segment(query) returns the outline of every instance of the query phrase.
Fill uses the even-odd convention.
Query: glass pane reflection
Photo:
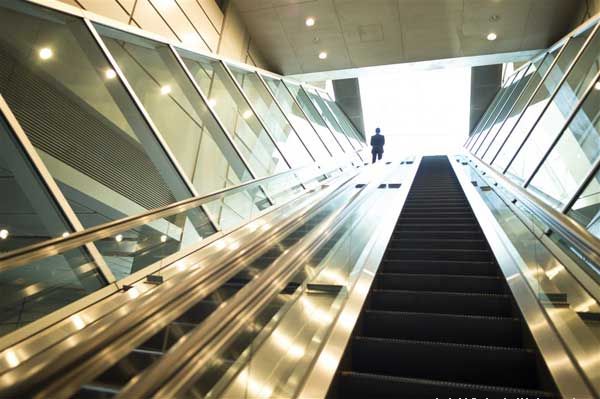
[[[330,154],[308,120],[305,118],[301,108],[296,103],[294,99],[281,80],[275,79],[265,76],[263,78],[286,114],[291,123],[307,145],[308,149],[316,160],[321,164],[331,164],[333,160]]]
[[[533,130],[509,169],[508,173],[520,180],[527,180],[561,130],[570,115],[590,84],[594,79],[599,69],[598,62],[600,62],[600,35],[596,34],[586,48],[583,53],[570,72]]]
[[[188,177],[192,178],[199,194],[204,194],[252,179],[250,174],[220,128],[172,53],[168,45],[135,36],[100,25],[97,29],[145,108],[148,112]]]
[[[25,2],[6,0],[0,6],[0,90],[70,204],[85,227],[137,214],[189,197],[189,191],[114,72],[82,20]]]
[[[557,87],[560,81],[571,64],[587,38],[589,31],[568,41],[564,50],[557,60],[555,65],[551,68],[546,78],[534,97],[531,103],[524,112],[497,158],[493,165],[498,170],[502,171],[506,168],[532,127],[544,110],[548,102],[550,97]],[[558,51],[550,54],[547,57],[550,61],[556,58]]]
[[[234,82],[220,62],[194,53],[178,50],[192,75],[208,99],[209,104],[215,111],[221,121],[232,136],[234,142],[249,164],[256,177],[262,177],[271,175],[275,173],[289,169],[284,159],[275,146],[269,135],[236,87]]]
[[[275,101],[261,81],[256,73],[247,71],[230,65],[229,67],[238,83],[242,88],[256,111],[265,123],[266,127],[271,133],[293,168],[311,164],[313,161],[292,127],[276,104]]]

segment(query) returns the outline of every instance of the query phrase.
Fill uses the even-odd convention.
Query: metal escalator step
[[[380,271],[387,273],[416,273],[420,274],[425,273],[440,274],[463,275],[487,275],[494,276],[498,275],[499,268],[494,262],[488,261],[459,261],[437,260],[383,260]]]
[[[512,317],[513,308],[510,295],[442,292],[403,290],[389,290],[373,289],[366,309],[396,311],[402,311],[467,315],[473,315],[503,317]]]
[[[351,344],[351,367],[354,371],[390,375],[404,377],[431,379],[450,382],[469,383],[488,385],[488,384],[529,389],[538,389],[540,385],[536,371],[537,353],[526,349],[420,341],[364,337],[354,337]]]
[[[417,232],[428,231],[475,231],[473,230],[479,231],[479,225],[471,223],[447,223],[443,224],[430,222],[428,223],[415,223],[403,222],[402,224],[398,224],[394,229],[394,233],[399,232],[406,232],[419,231]]]
[[[373,310],[366,310],[363,315],[360,331],[361,336],[410,340],[418,340],[453,343],[510,347],[522,347],[522,327],[521,320],[517,318],[457,315],[435,313],[401,312]]]
[[[493,254],[488,250],[466,249],[447,249],[425,248],[418,248],[402,249],[388,248],[384,256],[384,260],[439,260],[462,261],[493,261]]]
[[[460,240],[464,239],[469,240],[474,240],[482,238],[482,233],[474,228],[473,230],[469,231],[446,230],[446,231],[441,230],[437,231],[436,230],[428,231],[402,231],[394,232],[391,239],[445,239]]]
[[[449,216],[441,217],[434,215],[427,216],[417,215],[414,216],[410,215],[401,215],[399,219],[399,223],[404,223],[421,224],[430,224],[434,223],[439,224],[469,224],[473,226],[478,225],[475,217],[473,216],[469,217],[465,216]]]
[[[416,274],[394,273],[379,273],[376,278],[375,286],[379,289],[398,290],[419,290],[432,291],[478,293],[501,294],[506,293],[505,279],[494,276],[458,275],[438,274]]]
[[[340,391],[338,397],[343,398],[389,398],[431,399],[438,398],[476,398],[499,399],[552,399],[557,398],[552,393],[543,391],[520,389],[505,387],[470,384],[401,377],[348,371],[344,371],[339,374],[338,384]]]
[[[471,249],[476,250],[488,250],[489,248],[486,241],[480,237],[477,239],[452,239],[444,238],[440,239],[434,238],[393,238],[389,241],[388,248],[395,249],[429,248],[440,249],[463,249],[467,250]]]

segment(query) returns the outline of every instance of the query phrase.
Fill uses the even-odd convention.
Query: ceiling
[[[431,60],[452,59],[502,53],[515,53],[546,48],[560,38],[577,24],[575,20],[584,6],[586,0],[232,0],[238,8],[254,42],[274,70],[285,75],[323,76],[314,72],[346,70],[382,65],[409,63]],[[305,27],[305,19],[310,16],[317,20],[313,27]],[[487,33],[494,31],[499,37],[493,42],[486,40]],[[326,60],[317,59],[320,51],[325,51],[329,54]],[[483,60],[479,63],[497,63],[498,59]]]

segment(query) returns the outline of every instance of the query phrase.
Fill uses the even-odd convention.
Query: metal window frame
[[[489,145],[481,156],[481,159],[483,159],[495,141],[499,134],[503,129],[512,112],[513,112],[516,107],[516,105],[521,99],[525,94],[526,90],[529,86],[530,83],[529,80],[519,95],[515,100],[510,109],[505,119],[493,138]],[[538,60],[542,60],[541,61],[540,65],[542,65],[549,53],[546,52],[541,55],[536,58],[537,59],[532,60],[531,65],[532,67]],[[527,75],[527,72],[524,76],[524,79]],[[532,72],[536,74],[536,71]]]
[[[544,73],[537,86],[533,92],[524,106],[523,111],[519,115],[515,123],[492,159],[488,164],[488,165],[492,166],[495,161],[512,135],[522,119],[523,116],[527,111],[531,105],[535,97],[543,85],[546,79],[564,52],[566,48],[569,44],[572,38],[569,38],[559,50],[556,56],[552,61],[546,72]],[[547,55],[550,55],[554,50],[551,49],[547,51]]]
[[[502,172],[504,175],[506,173],[523,148],[547,110],[553,101],[565,82],[577,63],[581,58],[587,48],[598,32],[600,24],[596,24],[583,44],[558,83],[555,89],[549,98],[543,109],[539,115],[509,162]]]
[[[478,153],[485,148],[484,153],[488,150],[509,117],[518,100],[527,87],[527,82],[523,87],[519,86],[523,80],[527,78],[527,73],[534,64],[531,62],[527,64],[527,68],[520,70],[524,73],[517,75],[521,77],[518,80],[512,81],[515,86],[508,97],[504,107],[500,112],[490,128],[488,134],[475,152]],[[507,110],[501,122],[498,117],[506,110]],[[491,139],[484,148],[484,145],[488,137],[491,137]],[[513,97],[519,87],[521,88],[516,97]],[[508,102],[512,99],[514,100],[510,103]]]
[[[519,74],[515,74],[515,75],[511,77],[506,86],[503,87],[503,95],[499,100],[498,105],[493,111],[497,111],[494,116],[488,119],[488,122],[484,128],[480,135],[480,141],[479,139],[472,145],[471,150],[472,152],[477,153],[485,141],[499,117],[502,112],[507,105],[508,99],[509,101],[511,95],[515,88],[512,87]]]
[[[362,137],[359,137],[358,130],[352,121],[347,114],[342,108],[331,96],[328,92],[319,91],[318,93],[332,113],[334,117],[338,122],[343,132],[345,133],[354,149],[358,151],[364,147],[364,145],[357,149],[353,142],[350,139],[351,137],[358,141],[359,144],[366,144]],[[335,104],[340,112],[340,117],[337,116],[328,102]],[[346,123],[350,130],[350,134],[348,134],[342,125],[342,122]],[[344,117],[343,121],[341,117]]]
[[[314,103],[313,99],[310,97],[309,93],[302,84],[299,84],[300,91],[302,91],[307,97],[312,107],[317,113],[318,114],[320,119],[324,122],[324,124],[330,132],[333,137],[342,150],[342,152],[346,154],[348,153],[344,148],[344,147],[337,137],[333,130],[328,121],[326,121],[324,117]],[[349,147],[353,148],[351,145]]]
[[[502,95],[502,91],[506,87],[502,84],[498,90],[484,113],[481,117],[477,125],[470,136],[468,142],[464,145],[469,151],[479,138],[480,134],[484,129],[489,119],[495,110]]]
[[[215,111],[209,104],[208,99],[198,84],[180,55],[176,47],[170,44],[169,47],[187,77],[191,82],[194,88],[207,108],[210,114],[214,119],[219,127],[223,132],[226,138],[254,180],[257,176],[244,156],[236,146],[232,136]],[[275,203],[261,186],[261,190],[269,202],[273,205]]]
[[[232,80],[234,85],[240,93],[254,115],[257,119],[261,127],[262,127],[273,144],[282,157],[289,169],[293,169],[291,165],[272,133],[267,127],[264,121],[257,111],[240,84],[235,77],[233,73],[225,62],[221,60],[220,63],[226,72],[227,76]]]
[[[166,158],[174,168],[175,174],[179,175],[182,180],[184,185],[193,197],[200,195],[192,182],[183,169],[162,135],[132,87],[117,61],[109,50],[104,41],[91,20],[87,18],[83,18],[84,23],[110,65],[115,72],[126,92],[140,113],[144,121],[153,135],[162,151],[166,154]],[[220,227],[214,220],[211,214],[203,206],[202,209],[215,231],[219,231]]]
[[[572,208],[581,195],[587,188],[589,184],[595,177],[598,173],[600,169],[600,158],[598,158],[582,182],[571,197],[566,203],[560,211],[563,214],[567,214]]]
[[[253,72],[249,72],[254,74],[258,79],[263,87],[271,97],[273,99],[274,103],[289,125],[296,136],[302,144],[311,158],[312,158],[315,163],[318,159],[312,154],[307,145],[299,133],[294,126],[278,100],[262,76],[257,70]]]
[[[594,78],[585,90],[581,99],[579,99],[572,111],[567,118],[561,129],[541,159],[532,172],[524,182],[522,185],[523,188],[527,188],[552,151],[558,143],[581,108],[584,103],[592,92],[600,77],[600,69],[594,76]]]
[[[325,107],[325,112],[328,112],[333,119],[334,124],[330,122],[331,127],[337,132],[344,136],[349,144],[351,149],[354,151],[357,151],[357,149],[352,143],[348,135],[343,127],[342,127],[340,122],[335,115],[323,97],[322,91],[316,89],[315,93],[318,99],[322,101]],[[305,90],[307,93],[309,91]],[[336,129],[336,125],[338,129]]]
[[[327,145],[310,119],[310,118],[290,89],[288,85],[284,79],[276,78],[275,79],[280,81],[283,86],[287,91],[293,100],[304,116],[305,119],[310,125],[317,136],[321,141],[326,150],[328,151],[332,159],[336,158],[333,152]]]
[[[45,189],[47,190],[58,209],[63,215],[70,228],[76,233],[85,230],[79,219],[44,163],[8,104],[0,93],[0,112],[5,118],[10,130],[6,134],[11,134],[16,141],[21,147],[38,176]],[[97,248],[94,243],[86,243],[85,248],[92,261],[97,265],[99,273],[108,285],[112,285],[117,289],[115,276],[112,272]]]

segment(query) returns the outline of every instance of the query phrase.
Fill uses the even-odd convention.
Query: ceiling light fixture
[[[247,119],[251,117],[252,116],[252,112],[250,110],[246,110],[242,115],[244,119]]]
[[[161,87],[160,91],[162,95],[167,95],[172,92],[172,89],[170,85],[165,85]]]
[[[122,234],[118,234],[115,238],[116,242],[122,242],[123,238],[123,235]]]
[[[486,38],[487,38],[488,41],[493,41],[497,39],[497,34],[492,32],[488,34]]]
[[[596,82],[595,86],[594,84],[594,89],[597,90],[599,90],[600,92],[600,82]]]
[[[315,18],[311,17],[307,17],[309,18],[306,18],[305,23],[307,27],[311,27],[314,26],[316,21]]]
[[[160,237],[160,241],[163,243],[167,241],[167,236],[165,235],[161,235]]]
[[[111,68],[109,68],[105,71],[105,75],[106,79],[110,80],[114,79],[117,75],[115,71]]]
[[[51,48],[45,47],[39,50],[39,57],[43,60],[47,60],[51,58],[53,55],[53,51]]]
[[[327,52],[323,51],[318,54],[318,58],[322,60],[326,59],[328,56]]]
[[[0,230],[0,239],[4,240],[5,239],[9,236],[9,231],[5,229],[1,229],[3,230]]]

